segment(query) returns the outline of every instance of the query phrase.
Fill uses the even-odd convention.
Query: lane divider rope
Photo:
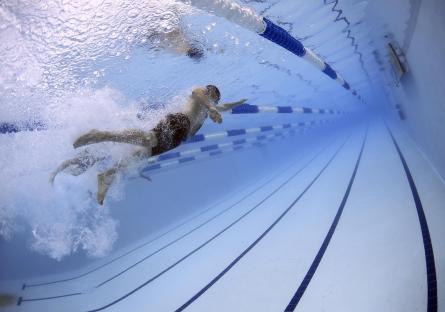
[[[282,106],[271,106],[243,104],[230,110],[229,113],[234,114],[246,114],[265,113],[292,114],[290,113],[307,114],[342,114],[342,111],[338,110],[328,109],[310,108],[304,107]]]
[[[340,74],[308,48],[303,45],[299,40],[293,37],[290,33],[267,18],[261,16],[250,7],[243,6],[231,0],[180,0],[183,2],[191,5],[199,9],[224,18],[239,25],[240,26],[256,33],[274,43],[284,48],[294,54],[302,58],[314,66],[326,75],[340,84],[345,89],[351,91],[353,95],[363,102],[363,100],[357,92],[351,88],[349,84]]]
[[[255,136],[247,137],[217,144],[213,144],[181,151],[177,151],[167,152],[163,154],[151,157],[146,161],[150,164],[167,160],[194,155],[203,152],[207,152],[228,147],[233,145],[237,145],[259,141],[262,141],[271,137],[285,135],[289,133],[296,133],[297,130],[303,131],[309,129],[308,123],[304,125],[304,128],[302,124],[298,129],[289,127],[284,129],[281,131],[276,131],[270,134],[262,134]],[[315,126],[331,122],[331,120],[327,120],[320,123],[312,123],[311,126]]]
[[[246,114],[267,113],[290,114],[325,114],[338,115],[345,113],[339,110],[318,108],[299,107],[289,106],[274,106],[244,104],[223,113],[234,114]],[[30,121],[8,122],[0,122],[0,134],[9,134],[30,131],[41,131],[48,130],[48,126],[42,121],[36,121],[28,120]],[[118,117],[125,117],[130,115],[127,113],[117,114]],[[142,114],[139,113],[135,116],[140,119],[144,119]]]
[[[253,147],[260,147],[265,146],[265,143],[270,143],[275,141],[278,139],[283,139],[290,136],[291,134],[295,134],[295,130],[288,133],[283,133],[279,132],[265,136],[260,136],[238,140],[225,143],[212,145],[202,148],[179,152],[176,154],[171,153],[173,160],[161,161],[155,164],[147,166],[142,169],[142,173],[170,167],[197,160],[205,159],[214,156],[216,156]],[[181,154],[188,154],[184,157],[181,157]],[[190,156],[190,154],[194,155],[196,156]]]
[[[198,142],[213,140],[217,140],[241,135],[253,134],[257,134],[263,132],[286,129],[318,125],[326,124],[330,121],[326,119],[320,120],[315,120],[303,122],[272,125],[248,128],[234,129],[204,134],[197,134],[192,137],[183,143],[188,144]]]

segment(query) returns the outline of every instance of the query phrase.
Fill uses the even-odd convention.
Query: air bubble
[[[128,16],[131,18],[134,18],[138,16],[140,12],[138,9],[132,9],[128,12]]]

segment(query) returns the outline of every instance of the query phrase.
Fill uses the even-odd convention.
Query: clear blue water
[[[387,87],[392,75],[382,69],[374,51],[384,51],[386,25],[370,22],[368,1],[341,1],[341,16],[333,4],[311,1],[246,1],[242,2],[281,25],[335,68],[363,98],[362,102],[311,65],[261,37],[226,20],[175,1],[147,0],[135,4],[130,1],[73,1],[69,2],[9,1],[0,4],[0,123],[42,122],[46,130],[0,134],[1,171],[0,208],[0,291],[16,297],[6,311],[87,311],[100,308],[106,311],[172,311],[182,307],[195,311],[283,311],[301,286],[304,294],[297,302],[301,311],[387,311],[426,310],[428,281],[425,277],[425,231],[402,158],[406,158],[422,200],[433,242],[441,235],[444,214],[439,205],[444,196],[443,182],[404,132]],[[181,145],[174,152],[191,152],[197,159],[148,172],[151,182],[138,178],[139,167],[114,182],[103,207],[95,202],[97,172],[124,156],[130,147],[124,144],[100,144],[90,149],[109,158],[78,177],[60,173],[52,187],[48,181],[49,175],[61,162],[79,153],[71,147],[75,138],[90,129],[117,130],[129,128],[151,129],[167,114],[183,106],[194,87],[215,84],[222,92],[222,103],[247,98],[250,105],[306,107],[313,113],[224,114],[222,125],[207,120],[198,134],[299,123],[294,132],[281,129]],[[443,243],[435,245],[439,287],[443,287]],[[192,150],[213,144],[226,144],[219,156]],[[188,57],[183,49],[190,44],[200,48],[205,56],[198,60]],[[243,148],[233,152],[234,140],[245,139],[261,144],[240,144]],[[336,110],[342,114],[319,114],[315,109]],[[400,19],[409,24],[410,16],[403,9]],[[383,120],[387,120],[396,141],[392,140]],[[406,29],[395,30],[395,37]]]

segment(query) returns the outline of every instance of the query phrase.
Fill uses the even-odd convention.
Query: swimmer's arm
[[[235,107],[239,106],[243,104],[247,101],[247,99],[243,99],[236,102],[225,103],[215,107],[220,112],[225,112],[230,110]]]
[[[217,106],[214,105],[210,103],[208,107],[209,107],[209,117],[216,123],[222,123],[222,117],[219,111],[218,110]]]
[[[218,107],[213,104],[208,98],[206,95],[206,89],[202,88],[198,88],[194,90],[193,89],[191,97],[192,99],[196,104],[201,103],[201,106],[202,105],[206,106],[208,110],[209,116],[215,123],[221,123],[222,119],[221,115],[218,110]]]

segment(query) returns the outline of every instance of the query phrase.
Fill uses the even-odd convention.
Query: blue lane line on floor
[[[318,252],[305,276],[303,280],[300,284],[297,290],[290,301],[285,309],[285,312],[293,312],[304,294],[320,263],[328,247],[332,237],[335,231],[349,196],[356,176],[366,142],[367,138],[368,129],[366,129],[365,135],[362,144],[359,155],[356,162],[353,173],[351,177],[347,188],[339,207],[335,217],[327,234]]]
[[[346,142],[346,140],[336,151],[326,164],[304,190],[300,194],[268,228],[250,245],[221,272],[191,298],[174,312],[179,312],[184,310],[195,301],[216,283],[220,279],[233,267],[252,249],[278,224],[313,185],[332,162],[343,147]]]
[[[390,135],[402,163],[409,183],[416,208],[422,234],[424,249],[426,263],[427,281],[427,312],[438,312],[437,284],[437,280],[435,262],[433,248],[428,225],[422,203],[415,183],[403,154],[390,128],[386,125],[388,131]]]
[[[96,309],[90,310],[87,312],[94,312],[103,310],[123,300],[144,287],[158,278],[170,270],[207,245],[232,227],[247,216],[275,194],[288,183],[293,179],[311,163],[316,159],[321,152],[310,160],[301,168],[279,186],[272,192],[248,211],[239,217],[229,225],[202,244],[181,258],[159,273],[148,280],[131,291],[115,300],[110,303]],[[342,148],[345,143],[344,143],[337,152]]]
[[[17,305],[20,306],[23,302],[34,301],[38,301],[54,299],[62,298],[67,297],[76,296],[82,294],[80,293],[69,293],[71,294],[67,294],[56,296],[47,297],[37,298],[24,299],[23,297],[19,297],[18,300]]]

